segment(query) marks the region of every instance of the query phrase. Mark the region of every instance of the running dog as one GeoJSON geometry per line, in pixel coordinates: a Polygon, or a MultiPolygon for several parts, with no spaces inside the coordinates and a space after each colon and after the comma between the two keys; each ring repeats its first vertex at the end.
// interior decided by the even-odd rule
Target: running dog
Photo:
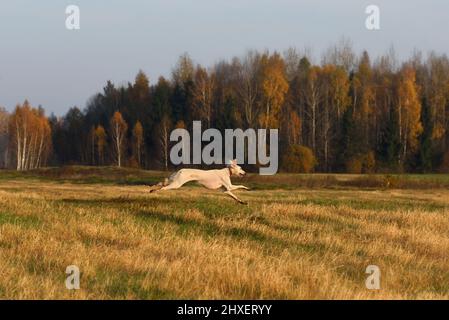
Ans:
{"type": "Polygon", "coordinates": [[[196,181],[208,189],[216,190],[222,187],[225,189],[225,193],[241,204],[247,204],[232,193],[233,190],[242,189],[248,190],[250,189],[242,185],[232,185],[231,176],[242,177],[246,175],[246,172],[238,165],[236,160],[231,160],[229,164],[226,168],[213,170],[186,169],[182,169],[172,174],[168,179],[155,185],[150,186],[150,193],[152,192],[170,190],[179,188],[186,183],[190,181],[196,181]]]}

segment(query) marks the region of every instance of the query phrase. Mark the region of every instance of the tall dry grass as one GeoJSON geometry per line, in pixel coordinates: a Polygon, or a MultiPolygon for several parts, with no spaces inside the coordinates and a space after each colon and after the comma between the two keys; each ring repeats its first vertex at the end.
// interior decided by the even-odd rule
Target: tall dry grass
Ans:
{"type": "Polygon", "coordinates": [[[157,299],[187,298],[200,299],[433,299],[449,297],[449,190],[374,190],[368,191],[346,190],[259,190],[239,193],[240,197],[250,202],[248,206],[238,205],[223,194],[190,186],[175,192],[148,194],[145,187],[139,186],[63,183],[25,179],[0,179],[0,299],[116,299],[120,298],[157,299]],[[381,269],[381,290],[368,290],[365,286],[365,268],[373,263],[381,269]],[[66,267],[75,264],[81,269],[81,290],[65,289],[66,267]]]}

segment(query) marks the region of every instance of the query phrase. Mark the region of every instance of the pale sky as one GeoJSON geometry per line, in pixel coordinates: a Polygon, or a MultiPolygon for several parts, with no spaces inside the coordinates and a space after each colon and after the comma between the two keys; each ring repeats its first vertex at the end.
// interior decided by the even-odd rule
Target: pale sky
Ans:
{"type": "Polygon", "coordinates": [[[27,98],[33,106],[41,105],[48,111],[61,115],[74,105],[84,108],[89,97],[102,89],[108,79],[119,85],[132,81],[139,69],[144,70],[153,84],[160,75],[169,76],[179,56],[187,51],[195,62],[208,66],[220,59],[243,55],[249,49],[265,49],[283,51],[291,46],[300,49],[311,47],[318,60],[323,51],[344,36],[352,41],[357,53],[366,48],[372,57],[385,52],[393,45],[399,58],[404,59],[410,56],[414,49],[419,49],[426,53],[433,49],[439,53],[449,53],[449,0],[374,0],[370,1],[358,0],[188,0],[57,0],[18,0],[10,1],[2,0],[0,4],[0,105],[12,110],[16,104],[27,98]],[[71,4],[78,5],[81,12],[81,30],[72,31],[65,28],[65,7],[71,4]],[[380,7],[380,31],[370,31],[365,28],[365,9],[370,3],[380,7]]]}

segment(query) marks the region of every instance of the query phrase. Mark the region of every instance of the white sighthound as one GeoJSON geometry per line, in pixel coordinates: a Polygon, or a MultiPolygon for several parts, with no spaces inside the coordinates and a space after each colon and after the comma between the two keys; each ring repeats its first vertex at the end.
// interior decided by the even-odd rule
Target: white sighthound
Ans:
{"type": "Polygon", "coordinates": [[[196,181],[205,187],[214,190],[222,187],[226,190],[224,192],[235,200],[242,204],[247,204],[232,193],[233,190],[242,189],[248,190],[250,189],[242,185],[232,185],[231,176],[242,177],[246,174],[238,164],[236,160],[231,160],[229,164],[226,168],[213,170],[186,169],[182,169],[176,172],[164,181],[150,187],[150,192],[170,190],[179,188],[186,183],[190,181],[196,181]]]}

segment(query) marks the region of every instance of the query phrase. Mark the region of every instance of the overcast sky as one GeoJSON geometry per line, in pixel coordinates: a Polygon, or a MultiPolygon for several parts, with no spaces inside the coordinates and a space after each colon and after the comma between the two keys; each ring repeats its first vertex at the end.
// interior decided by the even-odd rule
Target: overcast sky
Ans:
{"type": "Polygon", "coordinates": [[[196,62],[208,66],[220,59],[243,55],[249,49],[266,49],[282,51],[291,46],[301,49],[311,47],[318,58],[325,49],[343,36],[351,40],[357,53],[366,48],[372,56],[385,53],[393,44],[399,59],[407,58],[416,47],[426,53],[431,50],[441,53],[449,53],[449,1],[445,0],[384,0],[369,1],[359,0],[188,0],[75,0],[71,1],[35,0],[16,0],[0,2],[0,105],[12,110],[16,104],[27,98],[33,106],[42,105],[47,111],[61,115],[74,105],[84,108],[89,97],[101,90],[108,79],[119,85],[132,81],[139,68],[144,70],[153,84],[160,75],[168,76],[179,56],[187,51],[196,62]],[[81,12],[81,30],[72,31],[65,28],[65,7],[70,4],[78,5],[81,12]],[[372,3],[380,7],[380,31],[370,31],[365,28],[365,8],[372,3]]]}

